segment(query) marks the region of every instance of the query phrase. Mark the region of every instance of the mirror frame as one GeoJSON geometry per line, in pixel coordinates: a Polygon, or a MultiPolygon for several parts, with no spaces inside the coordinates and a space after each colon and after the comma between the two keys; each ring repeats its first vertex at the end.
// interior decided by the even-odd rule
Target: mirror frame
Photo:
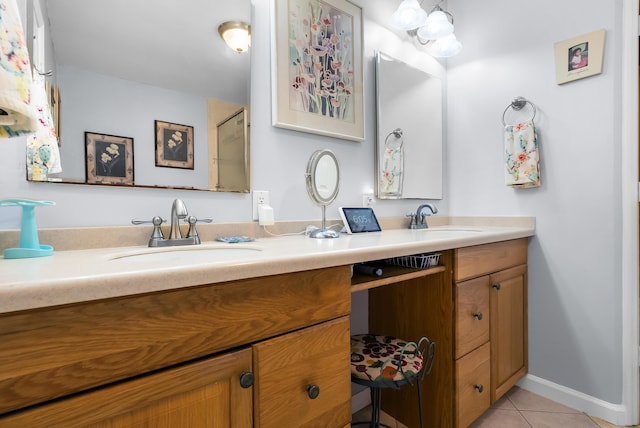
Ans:
{"type": "Polygon", "coordinates": [[[328,149],[322,149],[313,153],[308,162],[307,169],[305,174],[307,191],[312,200],[319,206],[327,206],[335,200],[339,192],[340,176],[340,171],[338,161],[334,153],[328,149]],[[325,198],[321,195],[318,189],[316,177],[318,166],[321,160],[322,160],[326,157],[329,157],[334,163],[336,171],[336,183],[334,188],[329,197],[325,198]]]}

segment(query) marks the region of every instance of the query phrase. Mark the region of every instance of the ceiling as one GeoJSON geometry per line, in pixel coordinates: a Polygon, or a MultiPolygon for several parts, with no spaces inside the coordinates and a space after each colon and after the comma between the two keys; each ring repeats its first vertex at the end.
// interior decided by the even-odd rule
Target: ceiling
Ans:
{"type": "Polygon", "coordinates": [[[217,0],[187,0],[181,1],[163,0],[45,0],[57,65],[65,65],[91,70],[98,73],[207,96],[238,103],[238,94],[243,94],[244,103],[248,102],[249,82],[249,54],[238,54],[226,46],[218,34],[217,29],[222,22],[232,20],[251,22],[251,9],[250,0],[221,1],[217,0]]]}

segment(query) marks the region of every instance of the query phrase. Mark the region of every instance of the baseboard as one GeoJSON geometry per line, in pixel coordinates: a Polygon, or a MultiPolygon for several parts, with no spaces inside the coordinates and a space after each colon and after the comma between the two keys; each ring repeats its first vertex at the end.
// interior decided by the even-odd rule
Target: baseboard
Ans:
{"type": "Polygon", "coordinates": [[[626,415],[627,411],[625,406],[620,404],[613,404],[596,398],[558,384],[549,381],[530,374],[528,374],[518,382],[518,386],[529,391],[554,401],[596,417],[613,424],[622,426],[626,425],[626,415]]]}
{"type": "Polygon", "coordinates": [[[370,389],[366,388],[361,391],[353,395],[352,396],[352,414],[362,409],[371,404],[370,389]]]}

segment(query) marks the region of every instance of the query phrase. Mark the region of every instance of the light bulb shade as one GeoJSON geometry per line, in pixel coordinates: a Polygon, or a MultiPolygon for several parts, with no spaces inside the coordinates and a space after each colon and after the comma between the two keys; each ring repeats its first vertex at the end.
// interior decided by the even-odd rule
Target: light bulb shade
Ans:
{"type": "Polygon", "coordinates": [[[389,23],[394,28],[405,31],[413,30],[424,25],[427,19],[427,14],[420,6],[417,0],[403,0],[397,9],[390,18],[389,23]]]}
{"type": "Polygon", "coordinates": [[[456,55],[460,52],[462,48],[462,44],[458,41],[454,34],[450,34],[436,40],[433,44],[430,50],[433,56],[442,58],[451,57],[456,55]]]}
{"type": "Polygon", "coordinates": [[[222,38],[230,48],[239,53],[246,52],[250,45],[250,26],[244,22],[238,21],[228,21],[221,24],[218,28],[219,33],[222,38]]]}
{"type": "Polygon", "coordinates": [[[425,25],[418,29],[417,33],[420,38],[424,40],[435,40],[451,34],[454,32],[454,27],[452,23],[450,23],[445,13],[437,10],[428,15],[425,25]]]}

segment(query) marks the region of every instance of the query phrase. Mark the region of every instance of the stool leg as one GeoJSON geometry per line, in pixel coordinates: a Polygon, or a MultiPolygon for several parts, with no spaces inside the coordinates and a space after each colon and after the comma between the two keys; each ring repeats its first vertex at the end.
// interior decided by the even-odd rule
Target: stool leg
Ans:
{"type": "Polygon", "coordinates": [[[380,427],[380,417],[381,395],[381,388],[371,388],[372,410],[371,423],[371,427],[378,428],[380,427]]]}
{"type": "Polygon", "coordinates": [[[420,428],[423,428],[423,413],[422,408],[421,391],[419,378],[417,382],[417,387],[419,406],[419,412],[420,428]]]}

